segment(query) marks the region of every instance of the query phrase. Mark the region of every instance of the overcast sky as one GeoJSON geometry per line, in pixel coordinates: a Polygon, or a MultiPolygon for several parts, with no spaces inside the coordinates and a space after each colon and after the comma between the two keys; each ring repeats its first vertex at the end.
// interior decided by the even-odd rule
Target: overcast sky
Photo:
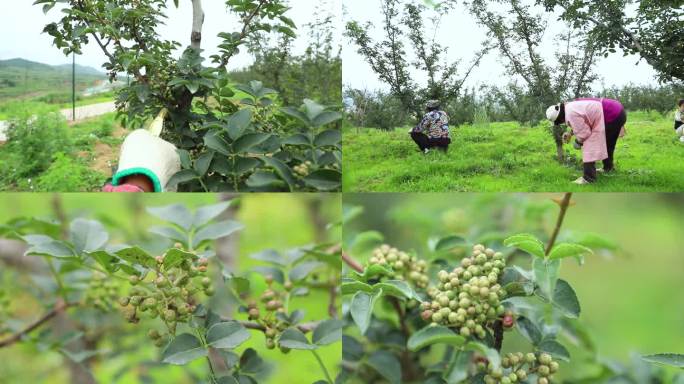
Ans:
{"type": "MultiPolygon", "coordinates": [[[[463,62],[462,69],[472,60],[474,52],[478,50],[486,37],[486,31],[475,22],[470,14],[461,7],[442,19],[437,31],[437,41],[448,49],[448,61],[451,62],[460,58],[463,62]]],[[[602,58],[595,69],[606,86],[628,84],[658,84],[654,78],[655,73],[649,65],[642,61],[637,65],[638,57],[634,56],[623,57],[621,51],[606,58],[602,58]]],[[[358,89],[387,89],[377,78],[363,58],[356,53],[356,46],[352,45],[345,37],[343,43],[343,61],[344,65],[343,80],[344,84],[358,89]]],[[[379,0],[344,0],[345,20],[355,20],[363,23],[370,21],[374,27],[370,34],[376,41],[383,37],[382,22],[383,18],[379,0]]],[[[466,84],[470,86],[478,86],[482,84],[503,85],[511,79],[506,72],[501,60],[497,57],[498,51],[492,51],[482,62],[480,66],[474,71],[466,84]]],[[[554,21],[558,18],[549,14],[547,31],[541,46],[545,57],[552,57],[556,49],[553,37],[560,31],[564,29],[563,25],[554,21]]],[[[601,81],[596,86],[601,88],[601,81]]],[[[428,29],[433,27],[426,23],[428,29]]]]}
{"type": "MultiPolygon", "coordinates": [[[[44,16],[41,6],[32,6],[33,0],[11,0],[1,0],[4,9],[0,14],[0,60],[19,57],[34,61],[50,64],[63,64],[71,61],[61,51],[52,45],[52,37],[41,32],[47,23],[60,20],[61,13],[57,7],[44,16]]],[[[238,32],[237,17],[227,12],[224,0],[203,0],[205,15],[202,46],[205,58],[217,52],[215,48],[221,41],[217,36],[219,32],[238,32]]],[[[295,22],[302,33],[295,42],[295,51],[301,53],[306,47],[308,40],[304,24],[312,21],[314,10],[319,3],[322,9],[337,15],[341,14],[341,0],[292,0],[288,16],[295,22]]],[[[159,29],[163,39],[180,41],[185,47],[190,43],[192,9],[190,0],[181,0],[179,9],[174,8],[172,0],[168,0],[169,7],[167,23],[159,29]]],[[[91,42],[83,51],[83,55],[77,57],[77,63],[101,69],[101,65],[106,61],[104,56],[95,42],[91,42]]],[[[250,63],[251,59],[248,54],[240,54],[229,63],[230,69],[244,67],[250,63]]],[[[338,27],[342,19],[338,18],[338,27]]]]}

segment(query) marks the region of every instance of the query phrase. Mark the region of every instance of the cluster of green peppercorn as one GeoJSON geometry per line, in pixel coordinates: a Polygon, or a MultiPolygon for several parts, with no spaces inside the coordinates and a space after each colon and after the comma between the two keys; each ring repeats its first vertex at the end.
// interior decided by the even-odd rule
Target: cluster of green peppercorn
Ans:
{"type": "MultiPolygon", "coordinates": [[[[293,288],[292,282],[286,281],[283,285],[283,290],[278,290],[274,285],[274,280],[272,276],[268,275],[265,279],[268,288],[259,296],[259,302],[252,300],[247,300],[247,309],[248,319],[264,327],[264,334],[266,338],[266,347],[273,350],[277,345],[276,341],[279,336],[289,325],[279,314],[286,314],[286,309],[284,303],[293,288]]],[[[285,353],[289,352],[289,348],[279,346],[280,350],[285,353]]]]}
{"type": "Polygon", "coordinates": [[[120,303],[124,308],[124,313],[128,322],[137,323],[141,314],[145,313],[151,318],[160,318],[166,325],[166,334],[156,329],[151,329],[148,334],[157,346],[163,346],[168,335],[175,335],[177,323],[188,322],[196,308],[194,295],[201,292],[208,296],[214,295],[214,290],[211,280],[206,274],[209,261],[205,258],[199,258],[193,261],[187,260],[182,261],[179,265],[168,268],[164,267],[164,256],[156,256],[157,266],[145,276],[130,275],[129,282],[133,286],[128,296],[120,298],[120,303]]]}
{"type": "Polygon", "coordinates": [[[299,165],[295,165],[293,168],[296,174],[302,177],[305,177],[309,175],[312,164],[311,161],[307,160],[299,165]]]}
{"type": "MultiPolygon", "coordinates": [[[[433,323],[458,328],[460,334],[465,337],[473,335],[483,339],[486,335],[485,327],[488,323],[506,316],[506,311],[500,300],[506,297],[506,292],[497,281],[505,266],[504,258],[502,254],[479,244],[473,247],[472,256],[463,258],[460,266],[455,268],[450,272],[443,270],[438,273],[439,283],[436,287],[432,287],[427,291],[431,301],[422,302],[422,318],[433,323]]],[[[512,319],[512,314],[508,318],[512,319]]]]}
{"type": "Polygon", "coordinates": [[[487,384],[506,384],[522,382],[528,379],[529,374],[537,374],[537,384],[548,384],[553,382],[553,374],[557,372],[559,368],[558,362],[554,361],[551,355],[544,353],[537,354],[531,353],[523,354],[521,351],[516,353],[509,353],[504,356],[501,363],[501,367],[495,369],[491,365],[486,367],[484,363],[478,363],[478,368],[482,371],[487,371],[483,381],[487,384]]]}
{"type": "Polygon", "coordinates": [[[420,260],[415,256],[411,256],[404,252],[385,244],[373,250],[372,255],[369,260],[370,265],[380,265],[384,267],[390,267],[392,271],[391,277],[396,279],[408,281],[419,288],[427,288],[429,279],[426,273],[427,267],[426,261],[420,260]]]}
{"type": "Polygon", "coordinates": [[[105,312],[112,309],[112,303],[116,302],[116,301],[119,296],[118,287],[116,283],[107,277],[104,273],[98,272],[94,272],[90,280],[89,279],[88,289],[85,295],[85,303],[105,312]]]}

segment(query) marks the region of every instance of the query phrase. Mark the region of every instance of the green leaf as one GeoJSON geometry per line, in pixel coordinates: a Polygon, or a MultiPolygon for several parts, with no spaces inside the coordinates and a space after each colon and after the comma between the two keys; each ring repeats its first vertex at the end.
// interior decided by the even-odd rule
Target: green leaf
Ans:
{"type": "Polygon", "coordinates": [[[251,133],[240,136],[232,145],[234,153],[244,153],[249,152],[250,149],[264,142],[269,139],[272,135],[261,133],[251,133]]]}
{"type": "Polygon", "coordinates": [[[305,184],[318,190],[325,191],[331,191],[339,189],[341,186],[342,174],[336,170],[326,169],[320,169],[313,172],[308,175],[303,179],[305,184]]]}
{"type": "Polygon", "coordinates": [[[212,161],[214,157],[215,152],[209,151],[201,154],[195,161],[194,165],[194,169],[198,175],[202,176],[206,174],[212,161]]]}
{"type": "Polygon", "coordinates": [[[547,260],[540,258],[535,258],[533,262],[533,269],[535,277],[535,280],[540,289],[541,293],[548,299],[552,299],[552,292],[554,292],[560,266],[560,260],[547,260]]]}
{"type": "Polygon", "coordinates": [[[115,268],[111,265],[115,261],[115,257],[107,252],[102,250],[87,253],[87,256],[92,258],[94,260],[108,272],[114,272],[115,268]]]}
{"type": "Polygon", "coordinates": [[[176,188],[180,184],[185,183],[195,179],[198,179],[199,177],[194,169],[184,169],[174,174],[171,178],[167,183],[165,187],[167,189],[172,189],[176,188]]]}
{"type": "Polygon", "coordinates": [[[204,242],[213,240],[231,235],[235,232],[243,229],[244,225],[236,221],[230,220],[220,222],[211,224],[202,228],[196,232],[193,238],[193,248],[198,248],[204,242]]]}
{"type": "Polygon", "coordinates": [[[548,256],[549,259],[560,259],[568,257],[576,257],[581,265],[583,261],[583,256],[586,254],[593,254],[592,250],[584,246],[579,244],[567,243],[561,243],[554,246],[548,256]]]}
{"type": "Polygon", "coordinates": [[[341,142],[342,138],[340,131],[336,129],[327,130],[323,131],[316,136],[313,144],[317,147],[330,146],[334,146],[341,142]]]}
{"type": "Polygon", "coordinates": [[[451,235],[449,236],[443,237],[436,241],[430,249],[435,252],[444,251],[450,250],[458,246],[466,244],[466,239],[461,236],[455,235],[451,235]]]}
{"type": "Polygon", "coordinates": [[[192,261],[198,259],[198,256],[192,253],[176,248],[172,248],[165,253],[164,258],[163,265],[167,270],[176,266],[180,265],[184,260],[188,260],[192,261]]]}
{"type": "Polygon", "coordinates": [[[227,128],[229,136],[232,140],[237,140],[249,126],[251,122],[252,118],[252,110],[248,108],[245,108],[240,110],[234,114],[229,119],[227,128]]]}
{"type": "Polygon", "coordinates": [[[352,298],[351,302],[350,311],[352,318],[360,330],[364,335],[370,325],[374,304],[383,292],[379,290],[372,294],[361,291],[357,292],[352,298]]]}
{"type": "Polygon", "coordinates": [[[343,278],[341,285],[341,294],[344,295],[353,294],[359,291],[363,291],[369,293],[373,293],[373,288],[369,285],[365,283],[351,279],[343,278]]]}
{"type": "Polygon", "coordinates": [[[218,132],[214,131],[205,135],[203,139],[205,146],[226,156],[232,155],[230,148],[225,140],[219,136],[218,132]]]}
{"type": "Polygon", "coordinates": [[[269,263],[281,266],[287,265],[287,262],[279,252],[273,249],[267,249],[260,252],[254,253],[249,256],[251,258],[255,260],[263,261],[269,263]]]}
{"type": "Polygon", "coordinates": [[[501,362],[499,353],[495,349],[487,347],[487,346],[478,342],[468,342],[465,347],[466,350],[474,351],[482,353],[486,357],[489,362],[495,369],[499,368],[501,362]]]}
{"type": "Polygon", "coordinates": [[[100,248],[105,245],[109,238],[108,234],[101,223],[97,221],[77,218],[70,225],[70,240],[74,247],[76,253],[80,254],[84,252],[92,252],[100,248]]]}
{"type": "Polygon", "coordinates": [[[225,211],[231,204],[233,200],[222,202],[215,204],[201,207],[196,210],[193,220],[193,226],[197,228],[201,227],[205,225],[225,211]]]}
{"type": "Polygon", "coordinates": [[[327,345],[340,341],[342,337],[342,329],[343,325],[342,321],[334,319],[329,319],[322,322],[314,329],[312,339],[313,343],[320,346],[327,345]]]}
{"type": "Polygon", "coordinates": [[[386,379],[392,384],[396,384],[401,383],[401,373],[402,371],[400,362],[392,353],[385,351],[379,350],[376,351],[367,359],[366,364],[368,365],[386,379]]]}
{"type": "Polygon", "coordinates": [[[156,260],[152,256],[142,249],[136,246],[128,248],[124,248],[114,253],[121,259],[131,264],[136,265],[140,265],[145,267],[152,268],[156,265],[156,260]]]}
{"type": "Polygon", "coordinates": [[[666,353],[662,353],[660,354],[656,354],[643,356],[642,359],[647,362],[667,365],[679,368],[684,368],[684,354],[666,353]]]}
{"type": "Polygon", "coordinates": [[[544,256],[544,244],[538,239],[532,235],[526,234],[520,234],[509,237],[505,240],[503,244],[508,247],[514,247],[523,250],[531,255],[543,258],[544,256]]]}
{"type": "Polygon", "coordinates": [[[526,317],[520,316],[516,321],[516,326],[521,335],[524,337],[534,345],[540,343],[542,336],[541,332],[538,326],[530,319],[526,317]]]}
{"type": "Polygon", "coordinates": [[[314,350],[318,348],[318,346],[311,344],[306,337],[302,332],[295,328],[287,328],[281,335],[279,339],[279,345],[287,348],[301,350],[314,350]]]}
{"type": "Polygon", "coordinates": [[[342,118],[342,114],[338,112],[332,111],[324,111],[316,116],[311,120],[313,127],[320,127],[331,123],[341,119],[342,118]]]}
{"type": "Polygon", "coordinates": [[[26,251],[25,255],[33,255],[46,256],[58,258],[63,258],[72,257],[76,256],[73,250],[64,242],[56,240],[50,239],[48,241],[39,243],[32,246],[26,251]]]}
{"type": "Polygon", "coordinates": [[[155,226],[148,229],[148,232],[156,234],[172,240],[183,242],[186,238],[186,236],[180,232],[175,228],[171,227],[155,226]]]}
{"type": "Polygon", "coordinates": [[[293,268],[289,271],[289,279],[294,282],[302,280],[309,276],[310,273],[317,268],[324,266],[324,264],[320,262],[316,261],[310,261],[308,262],[303,262],[298,264],[293,268]]]}
{"type": "Polygon", "coordinates": [[[562,279],[557,279],[553,297],[553,302],[558,308],[562,310],[565,315],[569,317],[576,318],[580,316],[581,307],[575,292],[568,282],[562,279]]]}
{"type": "Polygon", "coordinates": [[[273,168],[278,176],[286,183],[289,188],[289,192],[293,190],[295,183],[295,181],[291,171],[287,165],[278,159],[273,157],[264,156],[259,158],[268,166],[273,168]]]}
{"type": "Polygon", "coordinates": [[[202,345],[199,339],[192,335],[185,332],[171,341],[171,342],[162,353],[162,362],[175,365],[184,365],[199,358],[207,356],[208,352],[202,345]]]}
{"type": "Polygon", "coordinates": [[[283,140],[282,143],[284,145],[294,145],[309,146],[312,144],[308,136],[302,133],[298,133],[283,140]]]}
{"type": "Polygon", "coordinates": [[[539,350],[550,354],[554,357],[561,360],[566,361],[570,361],[570,355],[567,349],[563,345],[556,341],[551,339],[546,339],[541,342],[538,346],[539,350]]]}
{"type": "Polygon", "coordinates": [[[173,223],[186,230],[189,230],[192,225],[193,216],[189,210],[182,204],[176,204],[172,205],[159,207],[148,207],[147,212],[160,219],[173,223]]]}
{"type": "Polygon", "coordinates": [[[447,368],[443,373],[443,379],[448,383],[461,383],[467,378],[468,374],[468,369],[470,362],[472,358],[472,353],[464,351],[456,350],[453,354],[447,368]]]}
{"type": "Polygon", "coordinates": [[[404,281],[396,280],[389,280],[373,285],[373,290],[382,290],[383,296],[393,296],[402,299],[416,299],[421,301],[417,294],[414,291],[409,284],[404,281]]]}
{"type": "Polygon", "coordinates": [[[510,237],[505,240],[503,244],[506,246],[518,248],[532,255],[542,258],[544,258],[545,254],[544,247],[543,243],[534,236],[529,234],[519,234],[510,237]]]}
{"type": "Polygon", "coordinates": [[[246,182],[247,185],[252,188],[277,187],[279,188],[287,186],[286,182],[279,178],[275,173],[266,171],[257,171],[250,176],[246,182]]]}
{"type": "Polygon", "coordinates": [[[415,352],[428,346],[435,344],[445,344],[455,346],[462,346],[465,342],[465,338],[446,327],[442,326],[427,326],[412,335],[407,342],[407,348],[411,351],[415,352]]]}
{"type": "Polygon", "coordinates": [[[250,332],[239,323],[235,321],[219,322],[211,326],[207,332],[206,339],[209,346],[219,349],[234,349],[249,339],[251,335],[250,332]]]}

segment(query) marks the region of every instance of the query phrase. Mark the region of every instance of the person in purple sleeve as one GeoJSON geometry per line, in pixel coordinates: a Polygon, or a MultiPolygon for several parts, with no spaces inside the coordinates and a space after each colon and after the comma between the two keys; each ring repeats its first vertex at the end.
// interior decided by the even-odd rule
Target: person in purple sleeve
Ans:
{"type": "Polygon", "coordinates": [[[614,153],[618,139],[626,134],[625,127],[627,119],[627,114],[622,104],[616,100],[605,98],[582,98],[562,103],[548,107],[546,113],[547,118],[556,125],[567,124],[572,130],[563,134],[563,140],[568,144],[574,134],[575,138],[574,147],[582,150],[584,169],[583,176],[573,182],[581,185],[595,182],[597,177],[596,161],[603,161],[603,168],[597,172],[606,173],[614,171],[614,153]]]}

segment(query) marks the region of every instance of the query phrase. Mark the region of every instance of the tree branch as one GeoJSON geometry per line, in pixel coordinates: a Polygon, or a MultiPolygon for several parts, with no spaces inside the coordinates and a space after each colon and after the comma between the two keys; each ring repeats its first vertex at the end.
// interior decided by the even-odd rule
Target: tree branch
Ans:
{"type": "Polygon", "coordinates": [[[349,255],[346,252],[342,251],[342,258],[345,263],[357,272],[362,273],[364,269],[362,265],[355,260],[349,255]]]}
{"type": "Polygon", "coordinates": [[[204,21],[205,15],[202,6],[201,0],[192,0],[193,9],[193,13],[191,39],[191,48],[196,51],[200,51],[202,36],[202,29],[204,21]]]}
{"type": "Polygon", "coordinates": [[[60,300],[51,311],[46,313],[38,319],[22,330],[5,339],[0,341],[0,348],[8,347],[20,341],[22,338],[52,319],[67,309],[78,305],[80,304],[75,302],[69,303],[60,300]]]}
{"type": "Polygon", "coordinates": [[[563,222],[568,207],[569,207],[572,195],[572,193],[565,193],[563,199],[559,202],[560,210],[554,230],[549,240],[549,242],[546,248],[545,253],[547,255],[549,254],[554,245],[563,222]]]}
{"type": "MultiPolygon", "coordinates": [[[[313,331],[321,322],[317,320],[316,322],[312,322],[300,324],[295,327],[303,333],[307,333],[313,331]]],[[[252,322],[239,321],[239,323],[248,329],[257,330],[262,332],[266,332],[266,327],[260,324],[252,322]]],[[[222,321],[233,321],[233,319],[222,319],[222,321]]]]}

